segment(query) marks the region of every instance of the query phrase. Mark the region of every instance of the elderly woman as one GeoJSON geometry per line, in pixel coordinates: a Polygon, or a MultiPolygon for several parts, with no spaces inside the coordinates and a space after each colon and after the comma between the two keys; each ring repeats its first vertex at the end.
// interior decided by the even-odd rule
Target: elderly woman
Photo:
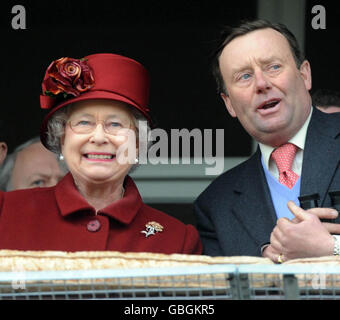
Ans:
{"type": "Polygon", "coordinates": [[[129,251],[197,254],[201,254],[201,243],[196,229],[144,204],[135,184],[128,174],[138,157],[138,145],[146,141],[137,141],[139,120],[151,121],[147,106],[149,85],[147,72],[142,65],[131,59],[119,55],[109,54],[94,54],[79,60],[70,58],[62,58],[51,63],[46,72],[42,86],[41,107],[48,111],[41,128],[41,141],[50,150],[61,154],[66,162],[69,172],[55,187],[39,188],[0,193],[0,249],[81,251],[102,250],[129,251]]]}

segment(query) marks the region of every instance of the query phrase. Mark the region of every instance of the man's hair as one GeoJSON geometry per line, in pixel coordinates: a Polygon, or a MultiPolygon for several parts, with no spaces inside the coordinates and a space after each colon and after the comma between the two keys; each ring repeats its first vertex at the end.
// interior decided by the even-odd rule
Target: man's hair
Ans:
{"type": "Polygon", "coordinates": [[[340,107],[340,92],[334,90],[326,89],[319,89],[313,93],[312,96],[312,101],[314,106],[317,106],[325,108],[332,106],[335,106],[340,107]]]}
{"type": "Polygon", "coordinates": [[[214,76],[217,83],[217,87],[218,93],[224,92],[223,93],[227,94],[226,88],[221,72],[219,64],[219,58],[225,46],[229,44],[232,40],[236,38],[247,34],[254,31],[269,28],[273,29],[279,32],[286,38],[288,42],[293,56],[296,63],[297,68],[299,68],[304,60],[304,57],[299,47],[299,45],[294,35],[285,25],[278,23],[272,23],[268,21],[264,20],[256,20],[254,21],[243,21],[238,27],[233,27],[225,26],[221,31],[220,39],[218,40],[216,48],[213,52],[212,57],[212,71],[214,76]]]}

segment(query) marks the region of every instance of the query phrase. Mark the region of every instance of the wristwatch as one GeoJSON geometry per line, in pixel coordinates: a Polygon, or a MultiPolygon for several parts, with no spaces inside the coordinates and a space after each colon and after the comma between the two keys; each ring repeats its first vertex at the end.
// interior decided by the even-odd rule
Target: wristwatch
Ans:
{"type": "Polygon", "coordinates": [[[340,255],[340,241],[338,236],[333,236],[334,240],[334,242],[333,255],[338,256],[340,255]]]}

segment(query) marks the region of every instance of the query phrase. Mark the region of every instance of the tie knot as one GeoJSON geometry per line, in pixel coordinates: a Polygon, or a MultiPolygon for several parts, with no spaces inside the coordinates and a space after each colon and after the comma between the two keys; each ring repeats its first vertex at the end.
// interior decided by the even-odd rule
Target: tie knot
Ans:
{"type": "Polygon", "coordinates": [[[288,170],[291,170],[292,166],[297,150],[297,146],[293,144],[289,143],[288,143],[279,147],[273,151],[271,156],[275,162],[279,171],[280,174],[288,170]]]}

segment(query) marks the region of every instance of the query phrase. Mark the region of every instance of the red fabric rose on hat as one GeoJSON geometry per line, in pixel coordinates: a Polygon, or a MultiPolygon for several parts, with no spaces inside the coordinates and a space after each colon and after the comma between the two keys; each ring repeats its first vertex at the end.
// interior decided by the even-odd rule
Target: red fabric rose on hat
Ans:
{"type": "Polygon", "coordinates": [[[94,79],[92,71],[88,65],[86,60],[82,59],[76,59],[65,57],[52,62],[48,68],[46,72],[45,80],[43,82],[43,91],[45,95],[53,96],[54,97],[61,93],[67,98],[67,95],[72,95],[76,97],[93,87],[94,83],[94,79]]]}

